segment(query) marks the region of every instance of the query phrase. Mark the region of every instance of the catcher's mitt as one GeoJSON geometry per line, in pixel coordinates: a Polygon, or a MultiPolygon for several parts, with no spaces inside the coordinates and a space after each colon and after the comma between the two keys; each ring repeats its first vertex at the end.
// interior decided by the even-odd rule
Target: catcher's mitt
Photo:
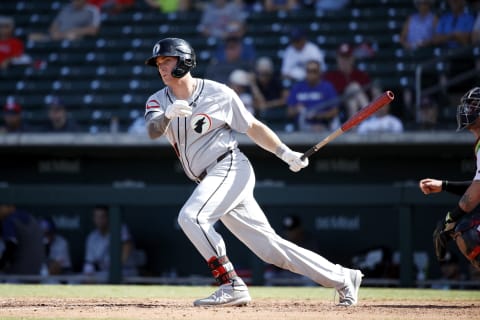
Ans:
{"type": "Polygon", "coordinates": [[[445,231],[445,222],[443,221],[439,221],[433,233],[433,242],[436,256],[439,261],[443,261],[445,259],[446,251],[447,244],[451,237],[450,235],[451,231],[445,231]]]}

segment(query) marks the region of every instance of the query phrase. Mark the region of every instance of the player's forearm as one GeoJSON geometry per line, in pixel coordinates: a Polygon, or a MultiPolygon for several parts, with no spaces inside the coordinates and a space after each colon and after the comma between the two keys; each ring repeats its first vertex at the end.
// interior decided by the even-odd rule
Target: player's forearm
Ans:
{"type": "Polygon", "coordinates": [[[247,135],[258,145],[264,149],[270,152],[275,153],[278,147],[282,145],[281,141],[277,134],[272,131],[272,130],[262,123],[256,119],[252,125],[252,127],[247,131],[247,135]]]}
{"type": "Polygon", "coordinates": [[[444,191],[461,196],[465,193],[470,186],[471,185],[471,181],[453,181],[443,180],[442,183],[442,191],[444,191]]]}
{"type": "Polygon", "coordinates": [[[171,120],[167,118],[163,115],[153,118],[147,119],[147,129],[149,136],[151,139],[155,139],[165,134],[166,131],[169,125],[171,120]]]}
{"type": "Polygon", "coordinates": [[[473,181],[461,198],[459,202],[459,207],[466,212],[470,212],[476,208],[480,203],[480,181],[473,181]]]}

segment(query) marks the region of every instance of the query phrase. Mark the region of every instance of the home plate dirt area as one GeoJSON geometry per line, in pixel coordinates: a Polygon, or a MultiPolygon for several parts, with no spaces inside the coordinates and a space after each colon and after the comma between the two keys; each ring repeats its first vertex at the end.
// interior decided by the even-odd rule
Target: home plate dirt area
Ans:
{"type": "Polygon", "coordinates": [[[97,299],[89,298],[50,298],[46,297],[38,298],[22,298],[16,297],[0,298],[0,319],[168,319],[223,320],[227,319],[250,320],[254,319],[271,320],[283,319],[300,320],[308,319],[371,320],[426,319],[439,320],[446,319],[465,320],[480,319],[480,301],[472,300],[447,302],[443,300],[396,300],[364,299],[355,307],[341,307],[335,306],[332,295],[332,300],[296,299],[274,299],[264,298],[256,299],[247,306],[241,307],[214,308],[208,307],[193,307],[191,299],[160,299],[148,298],[144,299],[120,298],[97,299]]]}

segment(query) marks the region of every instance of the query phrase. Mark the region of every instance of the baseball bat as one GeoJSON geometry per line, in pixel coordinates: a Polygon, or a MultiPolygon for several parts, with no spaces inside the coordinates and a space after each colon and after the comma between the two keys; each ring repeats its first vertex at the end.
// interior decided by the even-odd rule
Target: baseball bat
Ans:
{"type": "Polygon", "coordinates": [[[309,157],[327,144],[355,126],[371,115],[384,106],[390,103],[394,99],[394,95],[392,91],[387,91],[385,92],[355,114],[348,120],[339,128],[330,134],[321,141],[312,147],[303,154],[301,158],[303,160],[309,157]]]}

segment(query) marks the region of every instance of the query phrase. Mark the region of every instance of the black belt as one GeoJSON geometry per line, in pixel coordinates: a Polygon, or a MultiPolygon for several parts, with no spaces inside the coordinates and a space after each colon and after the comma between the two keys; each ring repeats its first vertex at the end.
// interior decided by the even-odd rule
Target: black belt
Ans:
{"type": "MultiPolygon", "coordinates": [[[[216,160],[217,163],[221,161],[225,158],[230,154],[233,153],[233,150],[228,150],[223,154],[219,156],[216,160]]],[[[207,174],[207,170],[206,169],[197,177],[197,181],[201,181],[205,178],[207,174]]]]}

